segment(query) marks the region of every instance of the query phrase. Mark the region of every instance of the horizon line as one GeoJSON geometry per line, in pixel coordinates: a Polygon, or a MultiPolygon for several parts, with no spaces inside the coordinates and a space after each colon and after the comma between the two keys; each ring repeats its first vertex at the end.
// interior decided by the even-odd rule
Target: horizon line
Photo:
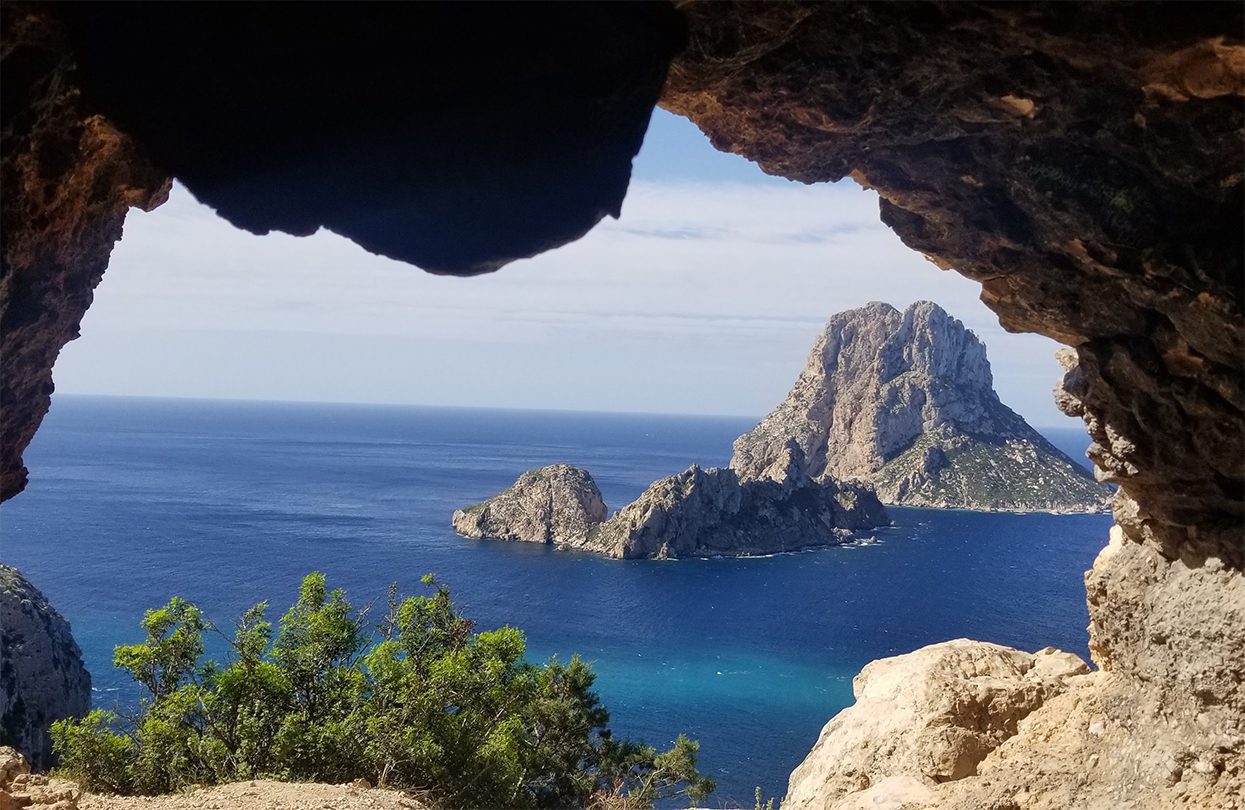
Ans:
{"type": "MultiPolygon", "coordinates": [[[[57,396],[91,398],[158,400],[262,404],[327,405],[404,408],[445,409],[491,411],[509,411],[541,413],[595,414],[629,416],[643,416],[723,419],[744,419],[759,422],[767,415],[723,413],[642,411],[547,407],[444,403],[359,401],[353,400],[275,399],[222,396],[131,394],[66,391],[52,393],[53,406],[57,396]]],[[[1063,430],[1077,429],[1070,425],[1029,425],[1036,430],[1048,429],[1063,430]]],[[[1084,429],[1083,423],[1077,421],[1077,427],[1084,429]]],[[[1091,438],[1086,430],[1086,440],[1091,438]]]]}

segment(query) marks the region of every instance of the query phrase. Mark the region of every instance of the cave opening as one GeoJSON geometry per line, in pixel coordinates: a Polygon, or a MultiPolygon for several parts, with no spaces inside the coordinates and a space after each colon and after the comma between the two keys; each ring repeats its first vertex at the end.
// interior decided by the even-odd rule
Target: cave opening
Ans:
{"type": "MultiPolygon", "coordinates": [[[[718,147],[754,159],[773,174],[813,183],[850,176],[879,193],[882,219],[905,244],[981,284],[983,300],[1009,330],[1037,332],[1069,346],[1060,410],[1083,417],[1106,480],[1118,485],[1109,542],[1085,578],[1094,674],[1059,673],[1057,693],[1045,692],[1050,658],[1029,658],[1042,705],[984,707],[988,722],[936,714],[922,728],[879,726],[845,712],[808,758],[791,806],[874,800],[889,790],[942,806],[1091,806],[1133,800],[1140,806],[1231,806],[1243,781],[1240,628],[1245,627],[1245,237],[1240,226],[1245,86],[1240,5],[632,4],[464,20],[460,9],[434,11],[452,37],[413,39],[429,47],[402,49],[403,25],[373,25],[340,6],[290,21],[269,6],[257,12],[275,36],[246,58],[202,71],[238,20],[200,6],[154,14],[122,7],[5,5],[3,412],[1,490],[6,499],[27,483],[21,455],[47,409],[53,359],[75,335],[129,207],[159,202],[169,173],[228,210],[228,219],[252,231],[308,232],[329,223],[368,248],[460,275],[491,269],[579,237],[624,204],[626,170],[654,101],[695,121],[718,147]],[[320,105],[296,58],[318,36],[353,32],[368,48],[312,62],[330,68],[328,105],[320,105]],[[421,76],[458,64],[452,86],[481,94],[438,94],[421,76]],[[412,209],[442,216],[435,228],[402,227],[412,209]],[[306,166],[320,163],[334,180],[327,188],[307,181],[306,166]],[[362,103],[359,120],[372,124],[356,139],[351,100],[362,103]],[[856,759],[839,755],[836,739],[857,740],[856,759]],[[383,204],[365,213],[356,203],[374,192],[383,204]],[[385,87],[400,87],[408,104],[394,104],[385,87]],[[207,14],[209,25],[185,27],[186,17],[207,14]],[[515,55],[539,42],[530,65],[515,55]]],[[[215,470],[207,498],[158,502],[152,520],[104,538],[100,518],[120,485],[158,491],[187,469],[154,473],[149,455],[124,480],[105,482],[79,534],[86,565],[69,575],[75,586],[98,587],[91,562],[129,543],[151,562],[126,573],[135,581],[177,568],[175,555],[189,545],[218,555],[200,568],[225,572],[245,546],[215,546],[191,529],[157,520],[185,508],[218,512],[218,495],[249,495],[237,472],[272,481],[281,475],[243,452],[215,470]]],[[[98,422],[89,418],[61,437],[70,464],[5,509],[5,554],[45,554],[38,530],[15,533],[16,516],[59,487],[86,494],[99,459],[138,450],[158,419],[87,451],[98,422]]],[[[365,467],[338,469],[320,488],[294,486],[263,500],[244,518],[250,532],[314,500],[329,504],[344,484],[377,490],[375,441],[337,437],[365,467]]],[[[301,431],[304,453],[323,440],[332,419],[235,413],[242,447],[265,448],[247,424],[301,431]]],[[[901,680],[953,703],[966,694],[939,662],[969,669],[980,647],[951,652],[901,680]]],[[[600,583],[618,626],[642,627],[664,590],[643,597],[600,583]]],[[[357,546],[331,542],[338,530],[303,535],[338,571],[357,573],[357,546]]],[[[1032,558],[1004,567],[980,558],[980,582],[1025,581],[1032,558]]],[[[762,621],[780,614],[773,589],[753,580],[751,608],[762,621]]],[[[183,409],[163,448],[193,441],[198,422],[183,409]]],[[[737,661],[694,678],[731,692],[737,661]]],[[[367,537],[369,526],[359,515],[334,514],[336,526],[367,537]]],[[[838,615],[814,588],[804,614],[838,615]]],[[[500,615],[509,607],[483,589],[467,595],[500,615]]],[[[692,442],[687,422],[668,422],[658,433],[692,442]]],[[[816,695],[831,661],[811,672],[802,694],[816,695]]],[[[902,653],[923,640],[875,634],[902,653]]],[[[872,671],[900,671],[921,659],[888,659],[872,671]]],[[[895,605],[883,588],[869,605],[881,611],[895,605]]],[[[406,509],[402,492],[389,488],[380,498],[406,509]]],[[[718,640],[718,625],[705,622],[701,639],[718,640]]],[[[1068,633],[1077,619],[1045,616],[1068,633]]],[[[438,480],[428,469],[403,486],[438,480]]],[[[687,695],[673,669],[670,695],[687,695]]],[[[579,624],[595,627],[601,618],[586,610],[579,624]]],[[[842,695],[852,669],[834,676],[842,695]]]]}

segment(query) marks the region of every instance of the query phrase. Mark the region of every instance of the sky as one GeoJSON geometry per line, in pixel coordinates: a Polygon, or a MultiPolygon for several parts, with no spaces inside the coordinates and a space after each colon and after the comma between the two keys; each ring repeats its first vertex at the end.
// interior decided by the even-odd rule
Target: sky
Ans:
{"type": "Polygon", "coordinates": [[[878,299],[902,308],[917,300],[935,300],[986,342],[1000,398],[1036,426],[1077,426],[1054,408],[1051,390],[1061,373],[1053,355],[1058,344],[1040,336],[1007,334],[978,298],[979,286],[908,249],[879,221],[877,196],[849,181],[809,186],[770,176],[740,156],[717,152],[690,121],[656,110],[619,220],[606,219],[580,241],[472,279],[434,276],[402,263],[375,256],[327,230],[302,238],[279,234],[255,236],[233,228],[177,185],[167,203],[151,212],[132,211],[78,339],[64,349],[53,372],[58,392],[98,394],[762,416],[784,399],[825,322],[835,313],[878,299]]]}

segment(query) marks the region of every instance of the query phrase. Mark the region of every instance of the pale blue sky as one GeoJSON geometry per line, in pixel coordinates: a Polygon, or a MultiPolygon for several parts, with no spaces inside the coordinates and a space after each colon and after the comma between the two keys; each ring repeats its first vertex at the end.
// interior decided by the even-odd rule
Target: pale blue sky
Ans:
{"type": "Polygon", "coordinates": [[[1050,391],[1060,374],[1048,339],[1006,334],[978,299],[978,285],[935,266],[905,247],[878,219],[877,196],[850,182],[807,186],[767,176],[745,159],[717,152],[688,121],[658,110],[640,156],[620,221],[608,220],[576,243],[471,280],[440,277],[371,254],[328,232],[301,239],[280,234],[258,237],[233,229],[177,186],[169,202],[149,214],[133,212],[82,328],[82,338],[66,347],[54,371],[58,392],[262,399],[369,402],[762,416],[785,396],[825,320],[838,311],[880,299],[901,307],[921,298],[937,301],[985,339],[1001,398],[1037,426],[1076,425],[1054,409],[1050,391]]]}

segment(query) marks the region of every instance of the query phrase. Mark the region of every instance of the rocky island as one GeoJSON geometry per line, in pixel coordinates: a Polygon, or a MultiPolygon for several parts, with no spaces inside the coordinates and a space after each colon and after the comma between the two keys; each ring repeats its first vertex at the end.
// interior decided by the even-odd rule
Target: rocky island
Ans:
{"type": "Polygon", "coordinates": [[[787,465],[781,480],[741,481],[733,469],[692,466],[683,472],[654,481],[639,498],[606,520],[606,507],[589,473],[564,463],[526,472],[513,485],[487,501],[455,512],[451,521],[456,532],[468,537],[548,543],[560,548],[594,552],[621,559],[734,556],[769,554],[844,543],[853,539],[853,532],[890,523],[874,491],[860,484],[814,479],[800,472],[805,459],[795,443],[786,447],[777,462],[787,465]]]}
{"type": "Polygon", "coordinates": [[[595,526],[606,520],[607,510],[601,493],[588,471],[566,464],[556,464],[525,472],[511,486],[484,502],[455,511],[452,517],[453,529],[465,537],[548,543],[563,546],[577,547],[595,526]]]}
{"type": "Polygon", "coordinates": [[[806,460],[799,472],[815,480],[859,480],[875,488],[880,499],[887,504],[1000,511],[1084,512],[1104,510],[1111,492],[1002,403],[995,392],[984,344],[960,322],[934,303],[918,302],[901,312],[886,303],[876,303],[834,315],[815,344],[804,369],[787,398],[751,431],[736,440],[731,465],[741,480],[785,480],[787,446],[794,441],[806,460]]]}

